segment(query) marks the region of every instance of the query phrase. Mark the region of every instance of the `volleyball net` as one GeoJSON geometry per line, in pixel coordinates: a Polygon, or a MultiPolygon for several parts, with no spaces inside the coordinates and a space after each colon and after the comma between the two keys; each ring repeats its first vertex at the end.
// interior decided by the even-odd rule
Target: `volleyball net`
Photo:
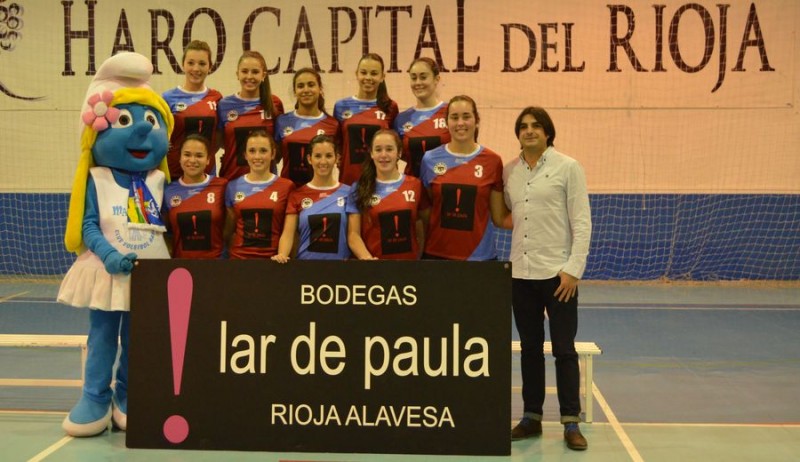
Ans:
{"type": "MultiPolygon", "coordinates": [[[[766,0],[742,4],[630,1],[618,4],[572,0],[557,2],[508,1],[501,4],[468,0],[427,3],[414,0],[377,6],[373,2],[345,0],[303,4],[281,0],[264,7],[260,1],[244,0],[233,6],[215,0],[200,8],[177,1],[145,0],[124,8],[93,2],[0,2],[0,118],[3,167],[0,176],[0,275],[16,278],[63,274],[75,258],[64,250],[63,237],[67,206],[78,153],[78,110],[94,70],[116,50],[135,50],[152,59],[157,70],[150,85],[161,93],[184,80],[176,66],[189,39],[207,40],[215,53],[215,69],[207,83],[226,95],[237,92],[236,63],[243,49],[260,50],[267,59],[272,87],[288,109],[295,105],[290,83],[293,71],[308,65],[321,70],[328,112],[336,100],[356,93],[355,66],[365,50],[383,55],[390,95],[403,110],[415,103],[405,70],[415,55],[431,56],[443,66],[438,92],[442,101],[463,93],[477,100],[481,117],[479,142],[510,160],[519,153],[513,125],[519,111],[530,104],[547,108],[556,125],[556,149],[579,160],[586,171],[594,230],[585,278],[607,280],[800,280],[800,118],[798,100],[797,5],[791,0],[766,0]]],[[[508,258],[509,233],[497,232],[500,258],[508,258]]]]}

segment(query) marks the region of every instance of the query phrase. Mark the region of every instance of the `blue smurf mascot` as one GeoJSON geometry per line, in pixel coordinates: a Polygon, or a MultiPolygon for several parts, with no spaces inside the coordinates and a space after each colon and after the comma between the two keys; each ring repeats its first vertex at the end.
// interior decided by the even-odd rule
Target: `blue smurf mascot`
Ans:
{"type": "Polygon", "coordinates": [[[63,279],[58,296],[58,301],[72,306],[89,308],[90,323],[84,385],[81,398],[61,424],[68,435],[81,437],[97,435],[105,431],[112,420],[115,426],[124,430],[127,424],[127,389],[129,328],[130,276],[136,258],[170,258],[163,236],[165,229],[159,214],[165,183],[168,179],[166,155],[174,121],[168,104],[148,86],[153,67],[148,58],[136,53],[124,52],[110,57],[100,67],[89,87],[82,110],[81,154],[73,185],[65,236],[66,249],[79,255],[63,279]],[[118,353],[120,349],[114,388],[111,388],[112,376],[118,353]]]}

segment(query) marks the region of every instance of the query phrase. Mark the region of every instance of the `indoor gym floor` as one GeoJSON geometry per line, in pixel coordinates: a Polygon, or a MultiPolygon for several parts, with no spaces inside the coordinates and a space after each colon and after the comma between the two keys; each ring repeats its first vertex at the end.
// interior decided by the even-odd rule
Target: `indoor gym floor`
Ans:
{"type": "MultiPolygon", "coordinates": [[[[236,452],[126,449],[124,432],[106,433],[96,438],[76,439],[65,436],[59,424],[80,394],[79,388],[38,388],[0,387],[0,461],[379,461],[626,461],[800,461],[800,285],[760,283],[683,284],[679,283],[632,284],[587,282],[581,283],[579,340],[597,342],[604,354],[594,357],[594,422],[580,426],[590,445],[586,452],[569,451],[563,444],[555,394],[547,396],[543,437],[511,443],[511,457],[499,457],[310,453],[236,452]]],[[[86,334],[87,312],[54,303],[58,281],[25,281],[9,279],[0,281],[0,334],[86,334]]],[[[79,351],[37,348],[0,348],[0,377],[79,378],[79,351]]],[[[522,410],[521,396],[512,394],[512,416],[517,420],[522,410]]],[[[518,356],[512,364],[513,385],[520,386],[518,356]]],[[[548,385],[554,385],[553,360],[548,358],[548,385]]]]}

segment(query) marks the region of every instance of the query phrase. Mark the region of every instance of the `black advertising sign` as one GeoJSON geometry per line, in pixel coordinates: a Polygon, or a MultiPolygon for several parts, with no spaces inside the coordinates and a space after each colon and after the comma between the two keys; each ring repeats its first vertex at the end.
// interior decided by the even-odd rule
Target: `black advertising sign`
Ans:
{"type": "Polygon", "coordinates": [[[486,455],[509,455],[511,335],[510,265],[502,262],[395,261],[292,261],[284,265],[269,261],[140,260],[132,276],[129,403],[127,447],[295,452],[333,452],[486,455]]]}

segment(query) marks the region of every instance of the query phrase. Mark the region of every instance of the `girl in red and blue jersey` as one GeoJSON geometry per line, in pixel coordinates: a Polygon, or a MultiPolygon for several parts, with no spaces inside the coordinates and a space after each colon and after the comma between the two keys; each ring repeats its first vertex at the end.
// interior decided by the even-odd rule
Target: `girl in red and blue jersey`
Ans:
{"type": "Polygon", "coordinates": [[[432,206],[427,233],[424,258],[455,260],[496,260],[496,250],[491,220],[504,209],[502,173],[504,169],[499,155],[477,143],[479,116],[474,100],[465,94],[452,98],[448,104],[447,118],[451,141],[425,154],[422,160],[420,179],[428,191],[432,202],[432,206]]]}
{"type": "Polygon", "coordinates": [[[276,155],[276,147],[274,139],[264,130],[255,130],[245,141],[245,157],[250,168],[248,173],[228,183],[225,198],[225,203],[228,210],[224,236],[229,239],[229,254],[231,259],[268,258],[277,253],[279,239],[283,229],[287,202],[290,194],[294,189],[293,183],[271,172],[276,155]]]}
{"type": "Polygon", "coordinates": [[[424,229],[423,222],[427,217],[429,206],[426,192],[418,178],[399,172],[398,163],[401,152],[401,142],[397,133],[389,129],[380,129],[371,140],[371,155],[365,163],[358,183],[354,185],[347,207],[349,225],[348,230],[348,242],[355,257],[362,260],[381,259],[397,259],[412,260],[419,259],[424,240],[424,229]]]}
{"type": "Polygon", "coordinates": [[[342,260],[350,258],[350,251],[347,242],[347,218],[345,207],[350,190],[350,186],[340,183],[335,176],[335,168],[339,159],[338,147],[333,138],[327,135],[317,135],[309,143],[306,160],[314,172],[314,176],[309,182],[295,190],[290,196],[287,208],[283,232],[280,240],[278,254],[271,258],[282,263],[286,263],[294,252],[299,260],[342,260]]]}
{"type": "Polygon", "coordinates": [[[265,60],[258,51],[245,51],[240,58],[237,67],[237,75],[241,88],[237,93],[222,98],[218,105],[219,130],[223,131],[223,146],[225,152],[221,160],[219,176],[230,180],[235,179],[248,172],[249,168],[244,152],[247,139],[250,133],[260,129],[266,131],[270,136],[274,136],[274,125],[276,118],[284,112],[283,105],[280,99],[272,94],[265,60]]]}
{"type": "Polygon", "coordinates": [[[350,185],[359,179],[363,162],[370,154],[370,140],[379,129],[391,128],[398,113],[398,106],[389,96],[385,81],[384,62],[380,55],[372,52],[360,58],[355,75],[359,85],[357,95],[341,99],[334,105],[334,117],[341,123],[342,163],[340,169],[340,181],[350,185]]]}
{"type": "Polygon", "coordinates": [[[212,157],[206,168],[206,173],[211,173],[215,171],[215,162],[213,157],[216,152],[217,106],[222,96],[218,91],[207,87],[205,82],[208,75],[213,66],[210,47],[205,41],[195,40],[187,44],[182,61],[185,77],[184,84],[163,92],[162,96],[169,106],[175,121],[175,125],[170,141],[170,147],[167,156],[170,175],[172,182],[183,174],[181,167],[181,147],[188,134],[198,134],[209,140],[211,148],[208,152],[212,157]]]}
{"type": "Polygon", "coordinates": [[[408,70],[411,89],[416,99],[416,104],[398,115],[394,122],[394,128],[401,137],[403,144],[404,159],[406,163],[405,172],[419,178],[421,160],[425,152],[433,149],[450,141],[450,134],[447,127],[447,104],[438,99],[436,91],[440,78],[438,65],[432,58],[423,57],[414,60],[408,70]]]}
{"type": "Polygon", "coordinates": [[[279,117],[277,123],[275,137],[280,146],[282,157],[281,177],[291,179],[297,187],[306,184],[314,176],[311,168],[306,162],[308,144],[317,135],[328,135],[334,138],[338,144],[339,123],[335,118],[326,113],[320,73],[312,68],[304,68],[295,72],[293,79],[293,88],[296,99],[295,110],[279,117]]]}
{"type": "Polygon", "coordinates": [[[209,175],[205,171],[211,161],[209,140],[193,132],[186,137],[179,149],[181,154],[180,161],[182,175],[167,185],[164,192],[163,210],[162,214],[171,238],[171,251],[174,258],[218,259],[222,256],[224,245],[223,234],[226,212],[224,200],[227,183],[225,179],[209,175]]]}

